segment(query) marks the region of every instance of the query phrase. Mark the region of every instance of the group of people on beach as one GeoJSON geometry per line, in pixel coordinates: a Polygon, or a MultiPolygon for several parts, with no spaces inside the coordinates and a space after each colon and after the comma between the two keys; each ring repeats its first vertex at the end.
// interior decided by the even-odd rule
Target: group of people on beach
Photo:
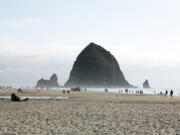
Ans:
{"type": "MultiPolygon", "coordinates": [[[[13,93],[11,95],[11,100],[14,101],[28,101],[28,98],[22,99],[19,97],[15,95],[17,94],[13,93]]],[[[140,91],[136,91],[136,94],[143,94],[143,92],[141,89],[140,91]]],[[[173,92],[174,94],[173,90],[170,90],[170,94],[169,94],[171,97],[172,99],[173,95],[173,92]]],[[[165,90],[165,94],[163,95],[167,96],[168,95],[168,90],[165,90]]],[[[18,92],[22,92],[22,89],[20,88],[16,91],[18,92]]],[[[125,93],[128,93],[130,91],[127,89],[125,89],[125,93]]],[[[72,90],[71,88],[71,91],[80,91],[80,89],[76,90],[78,89],[73,90],[75,89],[72,90]]],[[[119,93],[122,93],[124,91],[120,90],[119,89],[119,93]]],[[[63,89],[63,94],[64,94],[67,92],[64,90],[63,89]]],[[[70,90],[67,91],[68,95],[69,93],[70,95],[70,90]]],[[[108,92],[108,89],[105,89],[105,92],[108,92]]],[[[160,92],[160,95],[162,95],[162,92],[160,92]]],[[[134,93],[133,91],[132,93],[134,93]]],[[[86,92],[86,89],[85,90],[86,92]]]]}
{"type": "MultiPolygon", "coordinates": [[[[172,98],[173,94],[173,90],[170,91],[170,95],[172,98]]],[[[169,95],[168,94],[168,90],[165,91],[165,96],[169,95]]]]}
{"type": "Polygon", "coordinates": [[[67,91],[68,95],[70,94],[70,90],[64,91],[66,90],[63,90],[63,94],[65,94],[67,91]]]}
{"type": "MultiPolygon", "coordinates": [[[[136,89],[135,94],[143,94],[143,90],[137,90],[136,89]]],[[[134,91],[130,91],[127,89],[125,89],[124,92],[127,93],[132,93],[133,95],[134,91]]],[[[173,97],[173,92],[174,94],[173,90],[170,90],[170,96],[173,97]]],[[[167,96],[168,94],[168,90],[166,90],[164,95],[167,96]]],[[[119,93],[123,93],[123,90],[119,90],[119,93]]],[[[103,90],[106,92],[108,92],[108,89],[103,90]]],[[[162,91],[161,90],[160,95],[163,95],[162,91]]],[[[155,91],[154,93],[156,93],[155,91]]]]}
{"type": "Polygon", "coordinates": [[[0,89],[5,89],[3,88],[10,89],[13,87],[9,86],[0,86],[0,89]]]}

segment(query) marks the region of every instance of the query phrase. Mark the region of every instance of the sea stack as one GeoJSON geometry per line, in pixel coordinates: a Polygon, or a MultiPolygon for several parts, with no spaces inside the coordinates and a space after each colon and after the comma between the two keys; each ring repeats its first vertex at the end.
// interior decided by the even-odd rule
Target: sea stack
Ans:
{"type": "Polygon", "coordinates": [[[150,86],[148,80],[145,80],[144,84],[143,82],[143,88],[150,88],[150,86]]]}
{"type": "Polygon", "coordinates": [[[46,89],[51,88],[55,88],[59,87],[57,75],[55,74],[53,74],[50,78],[49,80],[44,80],[43,78],[38,81],[36,87],[37,88],[48,88],[46,89]]]}
{"type": "Polygon", "coordinates": [[[94,43],[90,43],[78,56],[76,60],[70,73],[70,76],[68,80],[65,84],[66,87],[102,87],[100,88],[109,87],[132,87],[125,78],[121,70],[117,61],[113,55],[102,47],[94,43]]]}

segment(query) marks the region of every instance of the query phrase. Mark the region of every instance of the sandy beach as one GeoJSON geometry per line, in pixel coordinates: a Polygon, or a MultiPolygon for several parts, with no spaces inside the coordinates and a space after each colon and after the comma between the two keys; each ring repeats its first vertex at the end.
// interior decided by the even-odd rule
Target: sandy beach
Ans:
{"type": "MultiPolygon", "coordinates": [[[[173,97],[173,98],[157,95],[133,95],[112,93],[90,92],[76,92],[68,94],[63,95],[61,91],[55,91],[50,90],[42,91],[38,92],[34,90],[26,90],[21,93],[17,93],[18,96],[68,96],[72,98],[66,99],[31,99],[26,102],[13,102],[8,99],[0,99],[0,135],[22,135],[26,134],[30,135],[34,134],[53,135],[58,135],[62,134],[69,135],[131,135],[151,134],[156,135],[160,134],[163,135],[169,134],[174,135],[180,134],[180,97],[173,97]]],[[[17,90],[10,90],[0,89],[0,96],[9,96],[9,94],[17,90]]]]}

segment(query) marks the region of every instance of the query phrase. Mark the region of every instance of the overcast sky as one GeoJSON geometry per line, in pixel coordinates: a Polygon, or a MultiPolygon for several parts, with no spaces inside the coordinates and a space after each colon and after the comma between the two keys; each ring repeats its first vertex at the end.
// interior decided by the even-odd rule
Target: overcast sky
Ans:
{"type": "Polygon", "coordinates": [[[77,56],[85,46],[92,42],[99,44],[112,53],[117,59],[126,78],[130,83],[142,87],[143,80],[148,79],[151,87],[158,88],[180,88],[180,13],[180,0],[0,0],[0,84],[5,85],[12,85],[17,87],[22,86],[35,86],[38,79],[43,78],[48,79],[54,73],[58,74],[60,86],[67,81],[74,62],[77,56]]]}

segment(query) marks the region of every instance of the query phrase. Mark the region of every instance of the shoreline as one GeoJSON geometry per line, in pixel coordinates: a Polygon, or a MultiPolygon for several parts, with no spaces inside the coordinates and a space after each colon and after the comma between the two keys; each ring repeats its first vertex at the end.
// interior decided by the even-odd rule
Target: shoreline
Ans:
{"type": "Polygon", "coordinates": [[[101,92],[83,92],[85,91],[77,92],[70,92],[70,94],[67,93],[63,94],[63,92],[58,90],[43,90],[39,91],[35,90],[24,90],[21,92],[17,92],[17,90],[13,89],[14,90],[4,89],[0,89],[0,98],[9,98],[10,100],[10,94],[12,93],[16,93],[16,95],[23,98],[27,98],[27,97],[31,100],[62,100],[70,100],[76,102],[76,101],[89,102],[103,102],[122,103],[142,103],[161,104],[180,104],[180,96],[173,96],[172,98],[169,96],[161,95],[141,94],[129,94],[115,93],[107,92],[109,93],[101,92]]]}

